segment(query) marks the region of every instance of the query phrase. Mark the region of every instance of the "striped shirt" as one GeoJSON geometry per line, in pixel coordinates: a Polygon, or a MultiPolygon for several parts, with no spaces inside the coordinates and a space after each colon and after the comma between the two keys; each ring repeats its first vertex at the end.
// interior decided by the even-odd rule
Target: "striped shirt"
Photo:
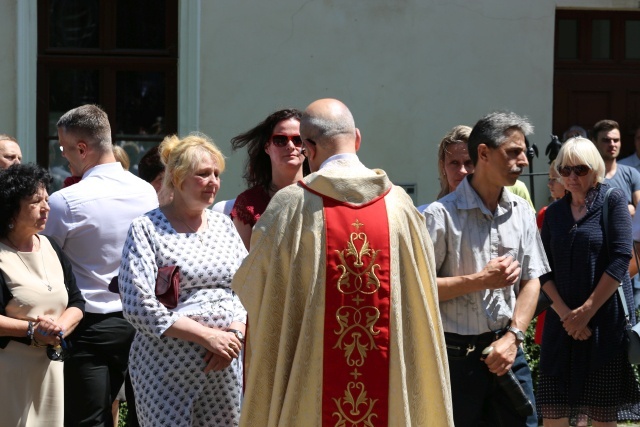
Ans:
{"type": "Polygon", "coordinates": [[[465,335],[476,335],[505,328],[512,317],[521,280],[535,279],[550,270],[535,220],[535,214],[524,199],[507,191],[502,191],[496,211],[492,213],[486,208],[480,197],[471,186],[468,177],[459,184],[455,191],[428,206],[425,212],[427,226],[434,245],[437,277],[452,277],[476,273],[482,270],[490,260],[503,255],[510,255],[519,262],[522,272],[515,285],[497,289],[474,292],[439,303],[444,331],[465,335]]]}

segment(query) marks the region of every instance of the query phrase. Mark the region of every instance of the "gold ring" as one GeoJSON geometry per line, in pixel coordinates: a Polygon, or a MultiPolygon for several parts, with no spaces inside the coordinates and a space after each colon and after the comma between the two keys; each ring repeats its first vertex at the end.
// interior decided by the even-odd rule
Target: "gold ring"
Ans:
{"type": "Polygon", "coordinates": [[[235,349],[235,347],[234,343],[229,343],[228,346],[230,349],[235,349]]]}

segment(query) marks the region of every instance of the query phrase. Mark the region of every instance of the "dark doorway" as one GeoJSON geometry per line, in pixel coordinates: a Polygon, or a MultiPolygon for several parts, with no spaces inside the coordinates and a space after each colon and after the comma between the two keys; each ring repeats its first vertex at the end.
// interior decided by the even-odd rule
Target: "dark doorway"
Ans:
{"type": "Polygon", "coordinates": [[[175,133],[177,129],[178,8],[178,0],[43,0],[38,2],[37,153],[38,163],[51,169],[54,176],[54,187],[58,187],[68,173],[65,160],[61,158],[58,148],[56,122],[65,111],[87,103],[99,104],[107,112],[112,128],[114,144],[122,146],[130,158],[132,170],[135,174],[139,159],[148,149],[157,144],[168,134],[175,133]]]}
{"type": "Polygon", "coordinates": [[[621,127],[623,147],[621,157],[627,156],[633,152],[633,132],[636,126],[640,125],[640,12],[630,11],[618,12],[614,11],[558,10],[556,14],[553,132],[560,137],[571,125],[578,125],[588,130],[600,119],[612,119],[618,121],[621,127]]]}

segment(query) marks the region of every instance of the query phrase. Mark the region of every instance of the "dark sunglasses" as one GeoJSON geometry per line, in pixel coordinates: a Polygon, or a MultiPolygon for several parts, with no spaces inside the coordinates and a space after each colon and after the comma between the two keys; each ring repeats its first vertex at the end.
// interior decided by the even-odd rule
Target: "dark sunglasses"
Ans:
{"type": "Polygon", "coordinates": [[[302,140],[300,135],[295,136],[279,135],[272,135],[271,142],[277,147],[283,147],[287,145],[290,140],[296,148],[302,146],[302,140]]]}
{"type": "Polygon", "coordinates": [[[572,171],[579,177],[582,177],[587,175],[591,169],[588,165],[577,165],[575,166],[566,166],[558,168],[558,172],[561,176],[566,178],[570,176],[572,171]]]}
{"type": "Polygon", "coordinates": [[[62,362],[66,360],[70,355],[71,343],[67,343],[64,339],[61,338],[61,342],[59,346],[53,346],[51,345],[47,346],[46,353],[48,358],[53,361],[58,361],[62,362]]]}

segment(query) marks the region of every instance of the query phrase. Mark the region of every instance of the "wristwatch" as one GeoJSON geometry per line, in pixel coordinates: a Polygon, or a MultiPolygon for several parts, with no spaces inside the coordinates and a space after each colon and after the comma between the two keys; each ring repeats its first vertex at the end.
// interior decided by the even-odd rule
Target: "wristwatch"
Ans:
{"type": "Polygon", "coordinates": [[[519,345],[525,340],[525,336],[524,332],[519,329],[512,326],[507,327],[507,332],[510,332],[514,334],[516,338],[517,345],[519,345]]]}
{"type": "Polygon", "coordinates": [[[245,337],[244,334],[240,331],[236,329],[227,329],[226,331],[234,334],[239,341],[240,341],[243,345],[245,341],[245,337]]]}

